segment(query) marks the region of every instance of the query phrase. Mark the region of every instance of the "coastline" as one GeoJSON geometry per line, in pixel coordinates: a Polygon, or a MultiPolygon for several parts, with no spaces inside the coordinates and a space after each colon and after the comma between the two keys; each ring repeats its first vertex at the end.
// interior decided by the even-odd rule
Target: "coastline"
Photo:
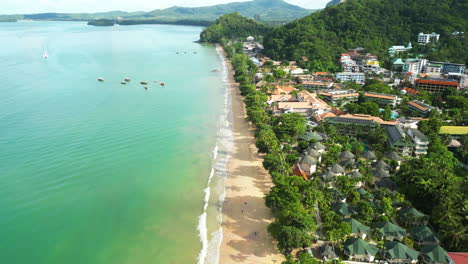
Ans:
{"type": "Polygon", "coordinates": [[[224,57],[228,73],[227,80],[232,102],[232,128],[234,143],[231,156],[228,162],[227,175],[225,182],[225,197],[222,212],[222,237],[219,259],[219,263],[227,264],[232,263],[281,263],[285,258],[278,250],[267,230],[267,226],[274,220],[264,201],[264,197],[272,185],[271,177],[263,167],[261,158],[259,158],[252,129],[246,120],[245,106],[233,76],[233,69],[221,46],[217,44],[215,49],[224,57]]]}

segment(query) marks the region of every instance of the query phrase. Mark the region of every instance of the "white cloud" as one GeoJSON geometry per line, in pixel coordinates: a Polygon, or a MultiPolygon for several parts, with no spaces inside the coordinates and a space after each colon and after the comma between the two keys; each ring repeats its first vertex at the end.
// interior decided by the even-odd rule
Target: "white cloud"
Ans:
{"type": "MultiPolygon", "coordinates": [[[[0,13],[5,14],[31,13],[48,12],[95,12],[119,10],[126,11],[147,11],[174,6],[206,6],[233,2],[233,0],[153,0],[134,0],[130,1],[126,0],[11,0],[13,1],[7,0],[2,5],[0,13]]],[[[289,3],[312,9],[324,7],[329,0],[285,0],[289,3]]],[[[248,1],[246,0],[235,0],[238,2],[248,1]]]]}

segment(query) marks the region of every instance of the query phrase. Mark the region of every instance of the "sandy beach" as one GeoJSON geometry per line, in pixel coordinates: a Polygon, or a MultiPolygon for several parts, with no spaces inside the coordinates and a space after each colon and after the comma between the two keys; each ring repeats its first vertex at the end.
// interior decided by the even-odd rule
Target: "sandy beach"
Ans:
{"type": "MultiPolygon", "coordinates": [[[[263,167],[255,145],[254,132],[245,119],[246,115],[245,108],[238,87],[233,78],[231,64],[227,62],[229,73],[229,87],[232,97],[233,130],[234,144],[231,158],[228,164],[228,176],[226,182],[226,195],[223,210],[223,240],[221,246],[219,264],[240,263],[281,263],[284,259],[277,249],[267,230],[268,225],[273,219],[269,209],[265,206],[264,197],[272,185],[271,179],[268,173],[263,167]]],[[[224,56],[221,46],[217,46],[220,51],[224,56]]]]}

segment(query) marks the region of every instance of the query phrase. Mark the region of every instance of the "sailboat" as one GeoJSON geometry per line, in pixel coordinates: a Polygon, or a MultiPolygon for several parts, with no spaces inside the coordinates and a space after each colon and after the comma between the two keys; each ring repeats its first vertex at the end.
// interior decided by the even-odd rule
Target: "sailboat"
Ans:
{"type": "Polygon", "coordinates": [[[48,58],[48,55],[46,50],[44,50],[43,53],[43,58],[46,59],[48,58]]]}

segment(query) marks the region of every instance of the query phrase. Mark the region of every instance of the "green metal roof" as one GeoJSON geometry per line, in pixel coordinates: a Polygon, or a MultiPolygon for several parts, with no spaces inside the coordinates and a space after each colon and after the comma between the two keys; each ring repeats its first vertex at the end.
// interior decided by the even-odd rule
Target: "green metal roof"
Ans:
{"type": "Polygon", "coordinates": [[[405,236],[406,232],[407,231],[403,228],[388,221],[386,222],[381,222],[374,225],[374,230],[375,228],[376,232],[383,236],[395,236],[393,237],[401,236],[405,236]]]}
{"type": "Polygon", "coordinates": [[[347,254],[351,256],[354,255],[368,255],[375,256],[378,251],[378,248],[370,244],[366,241],[358,238],[352,238],[347,240],[344,244],[344,250],[347,254]]]}
{"type": "Polygon", "coordinates": [[[427,242],[437,242],[439,241],[436,234],[428,227],[426,226],[419,226],[409,230],[410,233],[413,238],[418,241],[427,242]]]}
{"type": "Polygon", "coordinates": [[[398,213],[400,217],[406,220],[413,219],[423,219],[428,217],[427,215],[421,212],[414,208],[402,208],[398,213]]]}
{"type": "Polygon", "coordinates": [[[299,139],[307,141],[315,140],[319,141],[324,139],[317,133],[315,132],[307,132],[303,134],[304,135],[299,136],[299,139]]]}
{"type": "Polygon", "coordinates": [[[352,218],[348,219],[345,219],[344,221],[349,223],[351,227],[351,232],[354,233],[360,233],[369,234],[371,228],[352,218]]]}
{"type": "Polygon", "coordinates": [[[437,245],[427,245],[429,246],[425,246],[421,249],[420,253],[429,260],[434,263],[449,263],[449,258],[447,255],[446,251],[441,247],[437,245]]]}
{"type": "Polygon", "coordinates": [[[333,211],[342,216],[350,216],[359,212],[353,207],[346,203],[338,203],[333,206],[333,211]]]}
{"type": "Polygon", "coordinates": [[[399,242],[393,241],[389,242],[385,242],[384,244],[385,252],[385,257],[391,260],[396,259],[402,260],[406,259],[411,260],[417,260],[419,255],[419,252],[399,242]]]}

